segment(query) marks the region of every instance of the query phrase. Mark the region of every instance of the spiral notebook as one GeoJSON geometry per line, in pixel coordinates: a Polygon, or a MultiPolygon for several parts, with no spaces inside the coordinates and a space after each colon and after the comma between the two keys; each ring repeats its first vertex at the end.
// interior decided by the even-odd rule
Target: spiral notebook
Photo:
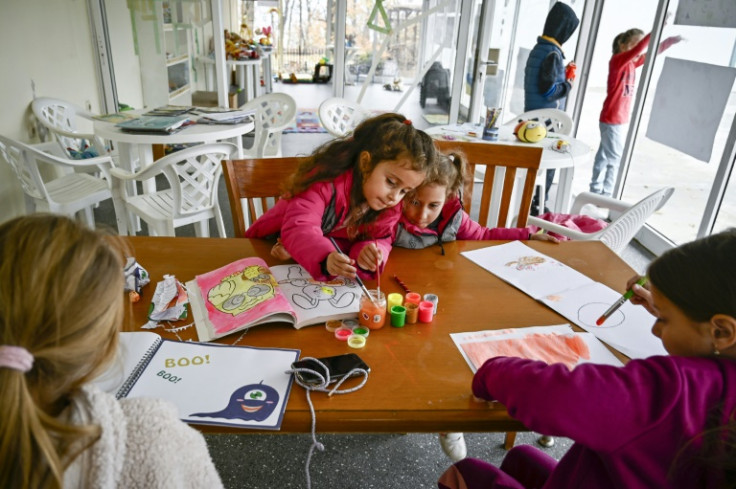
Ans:
{"type": "Polygon", "coordinates": [[[120,345],[117,358],[111,368],[93,382],[101,389],[114,394],[118,398],[161,398],[177,406],[181,420],[191,424],[234,426],[257,429],[279,430],[293,381],[292,375],[285,373],[299,357],[301,350],[224,345],[209,343],[185,342],[167,340],[152,332],[120,332],[120,345]]]}

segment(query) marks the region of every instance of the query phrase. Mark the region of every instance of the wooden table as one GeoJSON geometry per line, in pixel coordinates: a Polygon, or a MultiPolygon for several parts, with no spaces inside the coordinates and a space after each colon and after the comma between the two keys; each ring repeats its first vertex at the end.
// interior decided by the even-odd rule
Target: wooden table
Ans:
{"type": "MultiPolygon", "coordinates": [[[[492,407],[473,401],[471,393],[472,372],[448,334],[454,332],[567,323],[564,318],[460,255],[464,251],[490,246],[501,242],[459,241],[444,244],[446,255],[441,255],[439,246],[421,250],[393,249],[381,282],[382,292],[403,292],[391,277],[396,273],[412,290],[422,293],[434,293],[439,296],[438,313],[431,324],[408,325],[403,328],[386,327],[372,332],[364,349],[354,350],[337,340],[319,324],[298,330],[286,324],[263,325],[252,328],[237,344],[301,349],[301,355],[318,357],[357,352],[371,367],[370,379],[360,391],[328,398],[324,393],[312,393],[319,432],[374,433],[505,431],[524,431],[526,427],[510,418],[503,406],[492,407]]],[[[140,265],[148,270],[152,282],[143,289],[141,301],[133,305],[124,329],[137,330],[144,323],[155,285],[166,274],[173,274],[182,282],[246,256],[260,255],[271,265],[279,264],[269,254],[271,242],[241,239],[143,237],[129,237],[129,241],[140,265]]],[[[564,242],[558,245],[531,240],[528,245],[618,291],[635,272],[601,242],[564,242]]],[[[294,384],[280,432],[310,432],[310,413],[303,389],[294,384]]],[[[197,426],[204,432],[254,432],[223,427],[197,426]]],[[[178,333],[183,340],[197,338],[193,327],[178,333]]],[[[235,333],[219,341],[232,344],[241,334],[235,333]]],[[[169,339],[177,339],[175,334],[154,330],[169,339]]],[[[367,288],[375,288],[375,281],[366,281],[367,288]]]]}

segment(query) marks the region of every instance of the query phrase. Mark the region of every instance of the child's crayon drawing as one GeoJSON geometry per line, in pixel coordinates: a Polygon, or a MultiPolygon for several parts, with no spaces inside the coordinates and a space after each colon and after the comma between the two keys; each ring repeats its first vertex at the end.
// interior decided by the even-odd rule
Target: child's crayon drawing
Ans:
{"type": "Polygon", "coordinates": [[[548,364],[561,363],[572,369],[582,359],[590,359],[590,352],[587,345],[579,335],[561,335],[556,333],[546,334],[537,333],[527,335],[523,337],[463,343],[461,347],[477,370],[487,359],[499,356],[510,356],[543,361],[548,364]]]}

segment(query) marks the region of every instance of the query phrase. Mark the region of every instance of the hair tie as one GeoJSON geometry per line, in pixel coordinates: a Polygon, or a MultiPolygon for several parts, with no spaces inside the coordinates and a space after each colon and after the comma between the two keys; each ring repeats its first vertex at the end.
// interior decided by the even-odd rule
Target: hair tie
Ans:
{"type": "Polygon", "coordinates": [[[408,119],[406,119],[402,122],[407,125],[412,125],[412,121],[408,119]]]}
{"type": "Polygon", "coordinates": [[[20,371],[24,373],[30,371],[33,365],[34,359],[33,355],[26,350],[25,348],[17,346],[0,345],[0,368],[4,367],[20,371]]]}

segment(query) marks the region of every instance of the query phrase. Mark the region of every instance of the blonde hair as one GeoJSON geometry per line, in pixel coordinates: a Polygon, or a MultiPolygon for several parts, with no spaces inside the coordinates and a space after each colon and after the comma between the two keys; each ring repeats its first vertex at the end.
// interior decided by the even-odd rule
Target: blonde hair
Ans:
{"type": "Polygon", "coordinates": [[[431,185],[440,185],[446,187],[446,198],[460,195],[465,182],[467,170],[467,163],[464,154],[460,152],[455,152],[447,154],[438,153],[436,164],[431,166],[425,179],[420,186],[415,191],[423,187],[431,185]]]}
{"type": "Polygon", "coordinates": [[[0,465],[0,487],[62,487],[65,469],[79,454],[99,438],[101,429],[96,425],[72,425],[58,418],[81,386],[99,374],[111,362],[117,348],[117,338],[124,312],[122,240],[87,228],[66,217],[42,214],[13,219],[0,226],[0,344],[24,347],[34,356],[33,368],[27,373],[0,367],[0,465]]]}

